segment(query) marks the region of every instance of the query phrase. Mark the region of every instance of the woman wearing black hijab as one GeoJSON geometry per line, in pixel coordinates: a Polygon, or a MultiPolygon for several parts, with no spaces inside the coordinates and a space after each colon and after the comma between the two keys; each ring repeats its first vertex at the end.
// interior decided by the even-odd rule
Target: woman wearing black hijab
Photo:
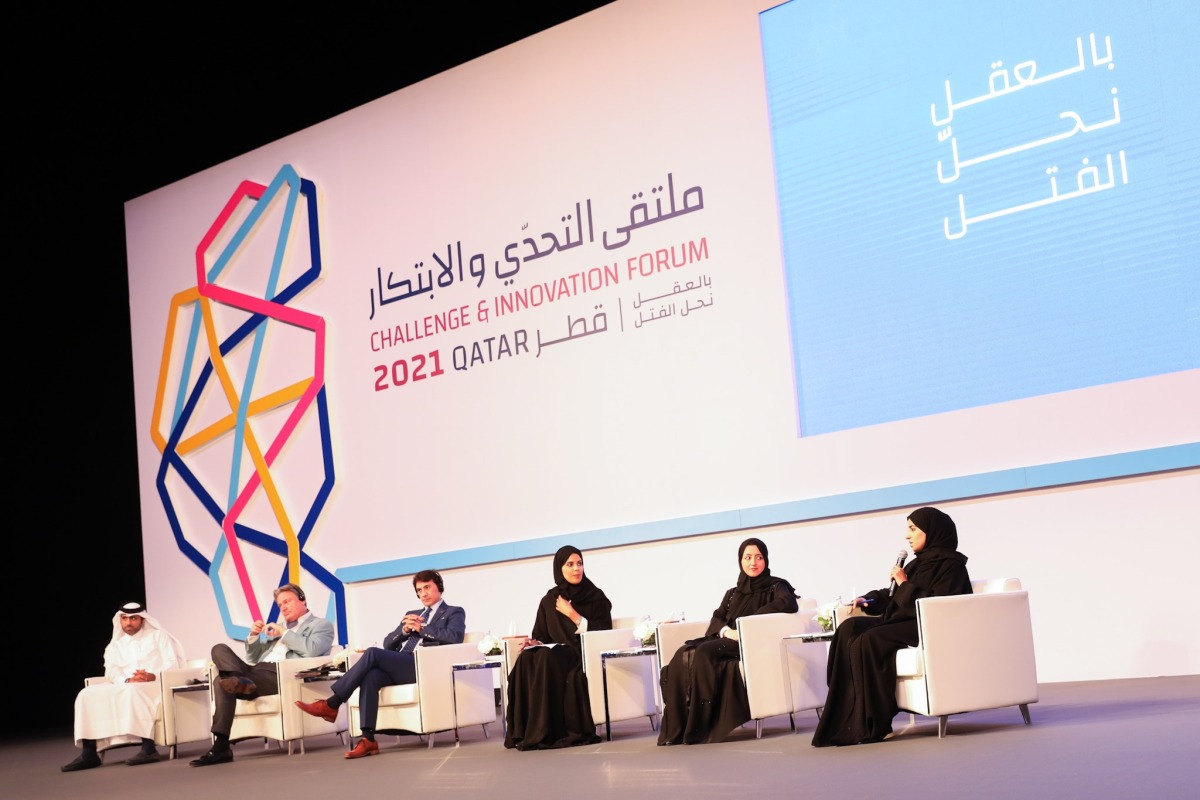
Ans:
{"type": "Polygon", "coordinates": [[[828,695],[812,741],[813,746],[848,745],[881,741],[892,732],[891,721],[899,711],[896,701],[896,653],[902,648],[918,644],[918,636],[915,601],[919,598],[973,593],[966,565],[967,557],[957,552],[958,540],[955,522],[937,508],[922,507],[909,514],[907,539],[915,557],[903,566],[891,568],[896,589],[878,589],[856,599],[854,605],[863,607],[870,616],[849,617],[837,629],[831,645],[827,671],[828,695]]]}
{"type": "Polygon", "coordinates": [[[504,747],[522,750],[547,749],[598,743],[581,656],[581,633],[588,630],[611,630],[611,601],[584,574],[582,553],[576,547],[564,546],[557,551],[553,563],[554,585],[539,603],[531,636],[514,665],[508,679],[507,729],[504,747]]]}
{"type": "Polygon", "coordinates": [[[792,613],[798,610],[797,596],[788,581],[770,574],[767,546],[760,539],[750,538],[739,545],[739,573],[736,586],[728,590],[716,610],[704,637],[686,642],[674,656],[662,675],[663,716],[658,739],[658,745],[711,743],[723,741],[733,730],[751,719],[746,689],[739,669],[740,653],[735,621],[741,616],[779,612],[792,613]]]}

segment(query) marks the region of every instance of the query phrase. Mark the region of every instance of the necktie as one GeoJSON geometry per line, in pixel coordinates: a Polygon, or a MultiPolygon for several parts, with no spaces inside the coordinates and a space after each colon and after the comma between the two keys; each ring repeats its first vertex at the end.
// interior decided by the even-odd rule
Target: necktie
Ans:
{"type": "MultiPolygon", "coordinates": [[[[400,652],[409,653],[415,650],[421,639],[421,634],[413,633],[405,642],[400,652]]],[[[429,619],[430,610],[427,606],[421,614],[422,627],[429,619]]]]}

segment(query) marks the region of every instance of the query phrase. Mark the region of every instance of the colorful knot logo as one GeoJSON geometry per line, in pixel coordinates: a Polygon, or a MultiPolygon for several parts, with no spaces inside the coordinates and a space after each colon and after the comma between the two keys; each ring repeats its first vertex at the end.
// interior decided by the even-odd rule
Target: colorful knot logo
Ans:
{"type": "Polygon", "coordinates": [[[271,593],[275,586],[290,581],[306,585],[305,573],[330,589],[339,642],[347,642],[344,586],[334,575],[303,550],[335,484],[325,380],[325,320],[291,303],[322,274],[316,187],[285,164],[268,187],[245,180],[231,196],[196,248],[196,285],[176,294],[171,301],[150,432],[162,457],[155,482],[178,548],[211,580],[226,632],[233,638],[245,638],[249,625],[234,623],[235,616],[263,619],[258,598],[261,593],[276,619],[271,593]]]}

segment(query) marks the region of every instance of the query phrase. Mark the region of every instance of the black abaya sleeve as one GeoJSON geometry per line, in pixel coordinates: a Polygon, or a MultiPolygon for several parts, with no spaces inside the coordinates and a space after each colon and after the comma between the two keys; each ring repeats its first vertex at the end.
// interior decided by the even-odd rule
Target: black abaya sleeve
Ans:
{"type": "Polygon", "coordinates": [[[705,638],[715,635],[724,627],[730,624],[727,620],[732,600],[732,596],[736,589],[736,587],[727,591],[723,597],[720,605],[714,611],[709,625],[705,634],[705,638]]]}
{"type": "Polygon", "coordinates": [[[972,594],[971,582],[965,563],[959,559],[949,558],[942,558],[931,561],[928,565],[916,570],[910,579],[897,586],[887,610],[886,617],[889,621],[916,618],[916,601],[922,598],[966,594],[972,594]]]}
{"type": "Polygon", "coordinates": [[[785,580],[780,580],[772,588],[768,601],[754,610],[751,614],[784,613],[795,613],[798,609],[798,599],[793,587],[785,580]]]}
{"type": "Polygon", "coordinates": [[[531,638],[543,642],[550,642],[554,641],[549,629],[547,617],[545,597],[539,603],[535,618],[535,622],[531,634],[531,638]]]}

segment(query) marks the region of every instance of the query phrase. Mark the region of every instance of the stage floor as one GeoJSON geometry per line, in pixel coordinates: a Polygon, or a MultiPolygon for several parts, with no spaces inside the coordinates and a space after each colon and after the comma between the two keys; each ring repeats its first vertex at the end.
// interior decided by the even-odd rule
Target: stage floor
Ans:
{"type": "Polygon", "coordinates": [[[236,800],[265,792],[283,797],[492,797],[567,795],[573,799],[618,796],[623,800],[675,798],[729,798],[750,791],[756,796],[848,800],[867,797],[980,799],[1027,797],[1082,798],[1200,798],[1200,676],[1042,684],[1039,702],[1031,707],[1032,725],[1026,728],[1016,707],[951,717],[947,738],[937,739],[937,719],[897,717],[895,738],[877,745],[814,749],[809,743],[816,718],[811,711],[797,717],[797,733],[792,733],[786,716],[769,719],[759,740],[751,723],[722,744],[659,748],[648,720],[624,721],[613,725],[613,741],[558,751],[521,752],[504,750],[499,725],[464,730],[461,746],[455,747],[452,734],[440,734],[431,750],[417,737],[380,737],[381,755],[353,761],[342,759],[343,747],[334,736],[309,739],[304,756],[246,741],[235,746],[235,763],[202,768],[187,764],[207,748],[199,743],[181,746],[179,759],[131,768],[122,763],[135,749],[111,751],[104,767],[66,774],[58,769],[76,756],[69,731],[22,741],[10,727],[0,745],[0,795],[16,798],[170,798],[174,800],[236,800]]]}

